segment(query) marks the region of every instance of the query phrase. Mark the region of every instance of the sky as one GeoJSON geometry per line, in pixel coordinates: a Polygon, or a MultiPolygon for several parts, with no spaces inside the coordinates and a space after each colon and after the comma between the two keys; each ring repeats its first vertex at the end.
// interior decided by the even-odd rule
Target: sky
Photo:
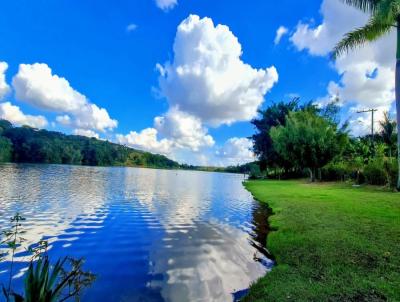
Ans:
{"type": "Polygon", "coordinates": [[[386,110],[393,112],[394,94],[395,37],[393,33],[357,51],[345,55],[336,61],[330,59],[330,51],[346,32],[367,23],[368,16],[336,0],[269,1],[261,0],[239,1],[217,0],[17,0],[4,0],[0,4],[0,117],[17,124],[105,139],[135,148],[165,155],[182,163],[223,166],[240,164],[254,160],[249,138],[255,131],[250,121],[257,116],[257,110],[266,108],[273,103],[299,96],[302,102],[314,101],[322,106],[339,96],[342,121],[348,120],[353,136],[368,133],[371,123],[369,114],[357,114],[359,109],[378,108],[378,120],[386,110]]]}

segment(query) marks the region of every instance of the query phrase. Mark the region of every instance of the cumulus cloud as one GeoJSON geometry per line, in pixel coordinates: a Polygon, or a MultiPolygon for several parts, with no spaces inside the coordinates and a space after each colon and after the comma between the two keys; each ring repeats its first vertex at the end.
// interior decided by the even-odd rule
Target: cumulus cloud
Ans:
{"type": "Polygon", "coordinates": [[[188,148],[194,151],[198,151],[201,147],[209,147],[215,144],[212,137],[207,134],[207,130],[203,127],[199,118],[190,115],[184,112],[180,111],[176,108],[171,108],[164,116],[156,117],[154,123],[155,127],[162,136],[167,138],[171,141],[173,146],[177,148],[188,148]]]}
{"type": "Polygon", "coordinates": [[[362,12],[337,0],[323,0],[321,7],[320,12],[323,17],[323,22],[316,26],[313,21],[309,22],[299,22],[294,33],[290,38],[290,39],[298,50],[308,50],[311,55],[325,55],[329,53],[340,39],[350,30],[364,25],[368,21],[368,16],[362,12]]]}
{"type": "Polygon", "coordinates": [[[8,68],[8,64],[5,62],[0,62],[0,99],[2,99],[10,90],[10,88],[6,81],[5,73],[8,68]]]}
{"type": "MultiPolygon", "coordinates": [[[[333,66],[340,76],[339,82],[331,81],[327,88],[328,93],[322,100],[328,100],[335,96],[339,96],[343,104],[352,104],[358,108],[378,108],[381,115],[384,110],[388,110],[394,100],[395,52],[396,47],[395,43],[396,39],[394,31],[388,35],[373,43],[367,44],[353,52],[346,54],[335,61],[333,66]]],[[[311,55],[320,56],[326,56],[343,37],[345,33],[366,24],[369,16],[358,10],[344,4],[338,0],[324,0],[321,7],[321,13],[323,17],[322,23],[318,25],[300,22],[290,39],[298,50],[307,50],[311,55]]],[[[363,129],[369,129],[371,124],[367,115],[361,116],[349,113],[351,125],[353,134],[361,134],[363,129]]]]}
{"type": "Polygon", "coordinates": [[[162,154],[168,156],[170,155],[172,147],[172,142],[166,139],[158,140],[158,133],[156,129],[152,128],[147,128],[140,132],[132,131],[126,135],[117,134],[116,137],[118,143],[149,152],[162,154]]]}
{"type": "Polygon", "coordinates": [[[126,135],[117,134],[117,141],[125,145],[155,153],[160,153],[165,155],[172,156],[180,150],[187,150],[197,152],[202,148],[213,146],[215,142],[211,136],[207,134],[207,129],[203,127],[199,119],[179,110],[175,108],[171,108],[165,115],[156,117],[154,120],[154,128],[147,128],[138,133],[138,132],[133,131],[126,135]]]}
{"type": "Polygon", "coordinates": [[[287,34],[288,33],[288,29],[286,27],[282,26],[281,26],[277,29],[275,39],[274,38],[274,43],[275,45],[279,44],[283,36],[287,34]]]}
{"type": "Polygon", "coordinates": [[[230,140],[216,152],[214,139],[209,135],[206,126],[216,126],[249,120],[257,114],[257,110],[264,100],[264,96],[278,80],[278,74],[274,66],[264,69],[256,69],[241,60],[242,48],[238,40],[226,25],[215,25],[211,19],[191,15],[178,26],[173,48],[174,52],[173,60],[162,65],[156,64],[160,73],[159,82],[159,93],[168,100],[169,110],[163,115],[155,118],[153,127],[145,129],[139,132],[133,131],[126,135],[117,134],[117,141],[132,147],[156,153],[164,154],[188,163],[235,164],[255,159],[250,149],[252,143],[245,139],[234,138],[230,140]]]}
{"type": "Polygon", "coordinates": [[[15,93],[16,98],[40,109],[47,110],[55,112],[68,114],[69,121],[63,120],[64,124],[76,128],[80,128],[88,130],[95,130],[103,132],[117,127],[117,121],[110,118],[108,112],[103,108],[99,108],[97,105],[90,103],[86,96],[73,89],[68,81],[64,78],[57,75],[53,74],[51,69],[45,64],[34,63],[36,64],[20,64],[18,73],[13,78],[12,83],[15,93]]]}
{"type": "Polygon", "coordinates": [[[227,140],[225,144],[220,149],[216,151],[216,158],[217,156],[216,164],[221,166],[236,165],[242,164],[254,161],[256,158],[252,150],[252,141],[246,138],[240,138],[234,137],[227,140]]]}
{"type": "Polygon", "coordinates": [[[75,129],[73,133],[76,135],[85,136],[91,138],[95,138],[99,139],[99,134],[91,130],[81,129],[75,129]]]}
{"type": "Polygon", "coordinates": [[[27,125],[36,128],[44,128],[48,123],[45,117],[40,115],[39,116],[27,115],[22,112],[18,106],[13,105],[9,102],[0,103],[0,118],[10,121],[12,123],[20,125],[27,125]]]}
{"type": "Polygon", "coordinates": [[[156,2],[157,7],[158,7],[163,10],[166,11],[170,10],[175,7],[178,3],[178,1],[176,0],[155,0],[156,2]]]}
{"type": "Polygon", "coordinates": [[[202,122],[214,126],[225,124],[230,124],[237,121],[247,121],[255,116],[258,108],[264,100],[264,96],[278,80],[278,73],[274,66],[264,69],[256,69],[241,60],[242,48],[238,40],[226,25],[215,25],[210,18],[200,18],[195,15],[191,15],[178,26],[173,49],[175,54],[172,62],[168,62],[163,65],[157,64],[160,72],[159,84],[161,94],[166,97],[170,105],[199,118],[202,122]]]}

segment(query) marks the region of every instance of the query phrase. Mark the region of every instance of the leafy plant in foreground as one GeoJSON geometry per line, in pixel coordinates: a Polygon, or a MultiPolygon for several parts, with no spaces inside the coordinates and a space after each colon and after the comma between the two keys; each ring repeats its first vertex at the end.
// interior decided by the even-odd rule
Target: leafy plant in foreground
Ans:
{"type": "MultiPolygon", "coordinates": [[[[30,261],[29,267],[25,275],[24,295],[17,294],[12,288],[12,280],[15,250],[20,246],[24,239],[20,236],[23,232],[20,227],[23,225],[20,222],[26,219],[18,214],[11,218],[12,226],[10,230],[3,232],[5,239],[1,243],[6,245],[11,251],[11,256],[9,272],[9,281],[6,289],[3,285],[3,294],[7,302],[11,301],[20,302],[61,302],[73,298],[78,301],[82,290],[86,287],[90,286],[95,280],[95,275],[82,269],[84,263],[84,259],[74,259],[70,257],[66,257],[58,260],[55,265],[52,265],[47,254],[48,243],[44,240],[39,241],[37,245],[28,249],[33,255],[30,261]]],[[[0,255],[0,261],[8,254],[4,253],[0,255]]]]}

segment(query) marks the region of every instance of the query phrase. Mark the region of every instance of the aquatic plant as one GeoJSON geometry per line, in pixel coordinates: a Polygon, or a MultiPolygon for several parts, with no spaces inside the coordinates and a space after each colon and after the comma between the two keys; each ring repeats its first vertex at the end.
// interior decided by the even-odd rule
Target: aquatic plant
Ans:
{"type": "MultiPolygon", "coordinates": [[[[52,266],[47,253],[49,243],[45,240],[40,240],[34,247],[30,247],[26,250],[32,254],[28,269],[25,275],[24,286],[24,292],[22,295],[15,292],[12,288],[12,281],[15,251],[26,240],[20,236],[24,233],[21,222],[25,220],[18,212],[15,216],[10,219],[12,226],[9,230],[2,232],[4,239],[0,244],[9,248],[10,257],[9,280],[7,286],[2,286],[3,294],[7,302],[15,301],[16,302],[60,302],[74,298],[77,302],[83,289],[90,286],[95,280],[96,276],[89,272],[83,271],[84,259],[76,259],[69,257],[61,258],[52,266]]],[[[0,254],[0,261],[2,261],[8,253],[4,252],[0,254]]]]}

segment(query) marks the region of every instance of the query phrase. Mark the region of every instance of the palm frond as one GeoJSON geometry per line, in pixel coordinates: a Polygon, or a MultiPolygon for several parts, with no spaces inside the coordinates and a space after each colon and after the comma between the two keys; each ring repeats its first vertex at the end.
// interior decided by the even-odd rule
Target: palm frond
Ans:
{"type": "Polygon", "coordinates": [[[380,0],[377,6],[373,16],[375,19],[382,23],[393,23],[397,20],[400,10],[400,1],[392,0],[380,0]]]}
{"type": "Polygon", "coordinates": [[[371,42],[376,40],[385,34],[389,33],[392,28],[393,24],[389,23],[383,23],[379,22],[376,18],[372,18],[364,27],[358,28],[346,34],[342,40],[336,45],[332,53],[332,58],[336,59],[344,53],[354,49],[366,43],[367,42],[371,42]]]}
{"type": "Polygon", "coordinates": [[[342,2],[346,3],[346,4],[354,7],[361,10],[361,11],[371,13],[375,11],[380,0],[342,0],[342,2]]]}

